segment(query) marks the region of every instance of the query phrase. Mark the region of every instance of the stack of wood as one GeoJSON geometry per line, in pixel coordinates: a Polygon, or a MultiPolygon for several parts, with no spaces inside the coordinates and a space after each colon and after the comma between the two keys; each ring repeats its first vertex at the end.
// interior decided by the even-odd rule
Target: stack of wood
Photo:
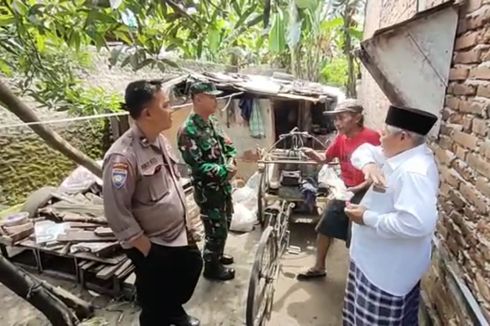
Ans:
{"type": "Polygon", "coordinates": [[[34,230],[34,226],[32,221],[28,218],[28,214],[23,213],[19,213],[7,217],[0,226],[0,234],[2,242],[6,244],[11,245],[16,242],[32,234],[34,230]]]}
{"type": "MultiPolygon", "coordinates": [[[[12,247],[25,249],[22,258],[20,254],[11,258],[13,262],[24,267],[33,268],[40,272],[75,280],[90,289],[114,295],[119,295],[124,286],[131,288],[134,284],[134,267],[129,259],[123,252],[104,215],[102,200],[98,195],[90,193],[71,195],[56,194],[57,201],[50,202],[38,209],[35,218],[30,218],[25,214],[21,213],[7,219],[0,227],[0,243],[12,247]],[[35,261],[35,266],[27,266],[25,260],[35,261]],[[32,259],[24,258],[28,253],[32,255],[32,259]],[[72,268],[65,268],[68,264],[72,268]]],[[[188,180],[183,180],[186,197],[187,213],[187,225],[192,229],[197,241],[202,239],[204,232],[198,207],[194,201],[192,188],[188,180]]]]}

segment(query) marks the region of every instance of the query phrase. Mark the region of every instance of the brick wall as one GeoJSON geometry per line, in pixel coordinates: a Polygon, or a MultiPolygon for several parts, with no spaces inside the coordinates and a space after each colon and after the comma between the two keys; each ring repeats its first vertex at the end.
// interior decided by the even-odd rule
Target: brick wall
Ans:
{"type": "MultiPolygon", "coordinates": [[[[472,325],[468,312],[462,303],[464,299],[457,289],[453,275],[457,275],[467,286],[488,319],[490,318],[490,270],[488,266],[490,259],[490,119],[490,0],[467,0],[465,5],[460,9],[460,18],[444,108],[442,108],[442,121],[439,138],[433,145],[441,173],[440,204],[440,217],[437,234],[440,249],[434,252],[432,268],[423,282],[424,297],[433,321],[437,325],[472,325]]],[[[404,0],[369,0],[366,11],[365,38],[369,38],[376,30],[409,18],[415,13],[416,8],[404,0]]],[[[366,108],[367,122],[372,127],[381,128],[388,101],[367,71],[363,70],[361,85],[359,96],[366,108]]],[[[442,1],[426,0],[425,8],[438,4],[442,1]]]]}
{"type": "Polygon", "coordinates": [[[480,304],[490,316],[490,270],[486,266],[490,258],[490,137],[489,133],[490,119],[490,1],[473,0],[467,2],[460,12],[460,20],[457,35],[443,115],[439,142],[433,146],[440,166],[441,178],[439,236],[442,240],[441,244],[447,249],[450,255],[457,263],[463,278],[480,304]]]}

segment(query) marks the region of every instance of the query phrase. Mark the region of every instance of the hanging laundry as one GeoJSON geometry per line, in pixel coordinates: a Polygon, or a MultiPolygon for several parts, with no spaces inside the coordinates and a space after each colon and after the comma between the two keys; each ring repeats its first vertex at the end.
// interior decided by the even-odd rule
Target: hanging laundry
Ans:
{"type": "Polygon", "coordinates": [[[265,129],[263,120],[262,115],[262,111],[260,106],[258,102],[258,100],[253,100],[252,111],[249,122],[250,133],[252,137],[257,138],[265,138],[265,129]]]}
{"type": "Polygon", "coordinates": [[[244,96],[240,101],[239,106],[241,110],[241,115],[245,121],[249,122],[252,113],[253,107],[254,99],[251,97],[244,96]]]}

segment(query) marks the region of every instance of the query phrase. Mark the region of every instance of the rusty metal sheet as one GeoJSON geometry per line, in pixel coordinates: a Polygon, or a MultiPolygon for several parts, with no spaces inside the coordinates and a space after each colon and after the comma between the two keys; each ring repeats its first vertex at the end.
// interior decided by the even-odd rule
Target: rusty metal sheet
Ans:
{"type": "MultiPolygon", "coordinates": [[[[440,117],[440,113],[443,107],[448,80],[458,19],[458,9],[451,5],[445,4],[418,14],[409,20],[393,26],[377,31],[372,38],[362,42],[358,55],[362,62],[391,102],[418,108],[435,114],[440,117]]],[[[431,130],[433,135],[438,134],[439,124],[431,130]]]]}

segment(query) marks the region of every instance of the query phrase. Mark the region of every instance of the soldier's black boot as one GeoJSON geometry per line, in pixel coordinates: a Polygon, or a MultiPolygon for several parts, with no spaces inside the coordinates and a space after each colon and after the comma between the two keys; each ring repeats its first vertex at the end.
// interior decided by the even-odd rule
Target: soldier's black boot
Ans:
{"type": "Polygon", "coordinates": [[[223,266],[223,264],[218,261],[213,261],[215,262],[205,262],[205,266],[203,274],[204,277],[208,279],[223,281],[234,279],[235,275],[235,270],[231,268],[227,268],[223,266]]]}
{"type": "Polygon", "coordinates": [[[223,254],[220,258],[220,260],[221,264],[225,265],[229,265],[234,263],[234,258],[230,255],[223,254]]]}

